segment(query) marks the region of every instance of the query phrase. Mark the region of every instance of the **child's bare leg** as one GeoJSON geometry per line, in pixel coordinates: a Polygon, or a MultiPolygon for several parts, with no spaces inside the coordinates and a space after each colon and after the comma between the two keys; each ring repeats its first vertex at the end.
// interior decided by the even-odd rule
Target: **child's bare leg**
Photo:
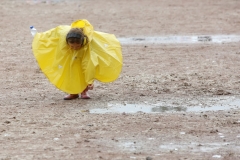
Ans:
{"type": "Polygon", "coordinates": [[[87,94],[88,90],[92,90],[93,88],[93,84],[89,84],[86,88],[81,94],[81,98],[84,99],[90,99],[90,97],[88,93],[87,94]]]}

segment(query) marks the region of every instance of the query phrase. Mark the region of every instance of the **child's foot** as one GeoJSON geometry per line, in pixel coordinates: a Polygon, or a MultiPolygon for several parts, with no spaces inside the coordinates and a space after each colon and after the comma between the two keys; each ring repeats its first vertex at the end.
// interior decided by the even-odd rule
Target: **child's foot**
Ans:
{"type": "Polygon", "coordinates": [[[69,94],[69,95],[64,97],[64,100],[70,100],[74,99],[79,98],[79,95],[77,94],[69,94]]]}
{"type": "Polygon", "coordinates": [[[88,90],[88,86],[81,94],[81,99],[90,99],[90,97],[88,93],[87,94],[88,90]]]}
{"type": "Polygon", "coordinates": [[[90,99],[90,97],[88,93],[86,92],[88,91],[85,91],[81,93],[81,99],[90,99]]]}

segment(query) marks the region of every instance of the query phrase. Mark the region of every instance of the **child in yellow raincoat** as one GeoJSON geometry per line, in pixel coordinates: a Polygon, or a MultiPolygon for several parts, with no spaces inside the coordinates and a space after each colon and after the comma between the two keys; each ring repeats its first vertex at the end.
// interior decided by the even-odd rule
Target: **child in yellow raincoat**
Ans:
{"type": "Polygon", "coordinates": [[[65,100],[70,100],[78,98],[81,92],[81,98],[86,99],[90,98],[87,92],[89,89],[93,89],[93,83],[95,79],[104,82],[111,82],[115,80],[119,77],[122,67],[122,57],[121,46],[115,35],[96,31],[93,30],[93,27],[86,19],[74,21],[70,26],[65,25],[59,26],[43,33],[37,33],[34,37],[32,47],[34,55],[43,73],[44,73],[51,83],[61,90],[70,94],[63,99],[65,100]]]}

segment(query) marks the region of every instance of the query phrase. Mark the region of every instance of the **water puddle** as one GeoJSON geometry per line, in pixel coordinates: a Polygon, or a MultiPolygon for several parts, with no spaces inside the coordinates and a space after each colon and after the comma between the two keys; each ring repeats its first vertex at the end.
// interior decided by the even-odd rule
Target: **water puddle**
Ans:
{"type": "Polygon", "coordinates": [[[37,4],[41,3],[52,4],[56,3],[63,2],[63,0],[26,0],[26,3],[31,4],[37,4]]]}
{"type": "Polygon", "coordinates": [[[198,36],[168,36],[150,37],[138,37],[122,38],[118,38],[121,44],[125,45],[142,44],[180,44],[184,43],[186,44],[193,43],[191,44],[198,43],[222,43],[239,42],[240,40],[240,35],[200,35],[198,36]]]}
{"type": "MultiPolygon", "coordinates": [[[[191,152],[202,152],[206,153],[211,152],[215,153],[214,152],[218,153],[219,150],[223,148],[230,148],[237,151],[238,150],[240,149],[240,146],[236,146],[236,144],[228,142],[212,142],[208,143],[204,142],[200,143],[196,142],[187,143],[183,142],[173,143],[164,143],[160,142],[161,143],[155,149],[160,151],[163,152],[175,152],[175,153],[187,151],[191,150],[191,152]]],[[[145,141],[130,142],[130,141],[121,141],[117,143],[118,147],[124,150],[126,150],[132,152],[143,150],[143,147],[141,146],[153,145],[152,143],[145,141]]],[[[156,143],[160,143],[158,142],[156,142],[156,143]]]]}
{"type": "Polygon", "coordinates": [[[160,103],[158,104],[127,104],[129,103],[121,104],[108,104],[108,107],[106,108],[102,108],[92,109],[88,111],[91,113],[97,113],[101,114],[110,113],[135,113],[139,112],[150,113],[163,113],[182,112],[196,112],[215,111],[227,110],[236,109],[240,109],[240,99],[233,99],[226,104],[218,105],[212,105],[207,107],[201,106],[203,105],[187,107],[185,106],[176,106],[178,107],[171,106],[167,106],[160,103]]]}
{"type": "Polygon", "coordinates": [[[219,142],[221,143],[200,143],[202,144],[197,143],[183,144],[185,143],[177,144],[172,143],[160,145],[159,147],[161,150],[162,151],[176,151],[180,150],[181,151],[188,150],[189,148],[193,149],[190,151],[196,152],[200,152],[198,151],[205,152],[212,152],[219,149],[223,147],[229,147],[230,143],[223,143],[219,142]]]}
{"type": "Polygon", "coordinates": [[[126,142],[122,144],[122,146],[123,148],[128,150],[131,151],[136,151],[137,148],[135,143],[133,142],[126,142]]]}

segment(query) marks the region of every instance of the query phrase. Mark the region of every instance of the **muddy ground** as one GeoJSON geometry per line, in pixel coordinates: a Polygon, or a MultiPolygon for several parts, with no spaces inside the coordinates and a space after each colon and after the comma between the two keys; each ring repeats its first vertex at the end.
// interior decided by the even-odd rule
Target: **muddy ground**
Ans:
{"type": "Polygon", "coordinates": [[[240,1],[236,0],[123,0],[54,0],[50,1],[18,0],[0,0],[0,31],[1,35],[0,44],[0,107],[1,111],[0,122],[0,160],[30,160],[43,159],[70,160],[89,159],[118,160],[137,159],[142,160],[149,159],[160,160],[164,159],[171,160],[179,159],[200,160],[217,159],[240,160],[240,42],[218,43],[204,42],[200,43],[170,44],[149,44],[137,45],[131,44],[122,46],[124,62],[122,73],[117,81],[107,84],[96,82],[94,90],[90,92],[92,99],[88,100],[79,99],[65,102],[62,98],[67,94],[60,91],[50,84],[38,67],[31,50],[32,37],[29,30],[29,26],[34,25],[40,33],[60,25],[67,25],[78,19],[88,19],[96,30],[115,34],[118,38],[143,36],[194,35],[240,35],[240,1]],[[92,109],[104,109],[116,106],[126,106],[130,105],[141,106],[157,106],[158,112],[148,113],[143,112],[129,113],[124,111],[117,113],[91,113],[92,109]],[[211,110],[204,112],[199,109],[193,112],[187,111],[197,106],[211,110]],[[225,106],[224,110],[217,109],[225,106]]]}

